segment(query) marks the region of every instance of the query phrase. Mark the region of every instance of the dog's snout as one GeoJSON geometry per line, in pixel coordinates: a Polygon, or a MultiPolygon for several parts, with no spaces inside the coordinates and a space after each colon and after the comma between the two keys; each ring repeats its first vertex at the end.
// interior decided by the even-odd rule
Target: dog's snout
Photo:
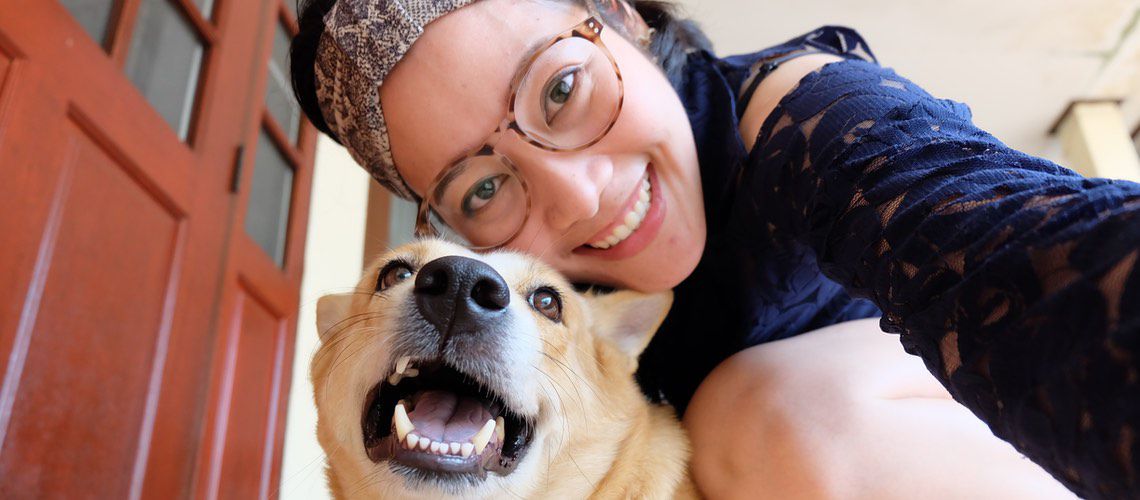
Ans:
{"type": "Polygon", "coordinates": [[[478,323],[498,317],[509,305],[510,295],[508,286],[503,278],[492,267],[478,260],[460,256],[448,256],[429,262],[418,271],[414,286],[415,301],[422,315],[444,333],[455,329],[469,331],[478,329],[478,323]]]}

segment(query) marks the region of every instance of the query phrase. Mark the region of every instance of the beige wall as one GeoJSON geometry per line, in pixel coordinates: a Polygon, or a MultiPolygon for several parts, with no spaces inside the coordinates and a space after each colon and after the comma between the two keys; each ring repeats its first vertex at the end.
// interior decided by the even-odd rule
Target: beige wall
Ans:
{"type": "Polygon", "coordinates": [[[368,192],[368,176],[352,160],[345,150],[323,135],[318,144],[307,240],[293,372],[288,411],[280,494],[283,499],[315,499],[328,498],[324,474],[324,455],[315,438],[316,415],[308,373],[308,364],[318,345],[318,336],[315,324],[315,306],[318,298],[324,294],[344,292],[354,287],[360,276],[368,192]]]}
{"type": "MultiPolygon", "coordinates": [[[[938,96],[966,102],[973,108],[977,123],[1014,147],[1064,163],[1058,141],[1046,132],[1072,98],[1105,96],[1124,98],[1125,119],[1130,130],[1140,121],[1140,36],[1134,28],[1140,0],[681,0],[691,15],[701,22],[722,55],[759,50],[826,24],[844,24],[859,30],[884,65],[890,66],[938,96]]],[[[315,419],[306,367],[317,342],[312,310],[317,296],[354,285],[360,270],[366,200],[365,176],[332,141],[323,140],[319,148],[307,247],[300,323],[289,412],[281,495],[285,499],[325,498],[321,456],[313,435],[315,419]]],[[[414,211],[401,204],[390,226],[405,238],[414,211]]]]}
{"type": "Polygon", "coordinates": [[[1126,121],[1130,131],[1140,120],[1140,32],[1135,26],[1140,0],[681,0],[690,14],[710,33],[720,55],[749,52],[781,42],[825,24],[845,25],[859,30],[883,65],[889,66],[937,96],[965,102],[973,109],[976,123],[1014,148],[1064,163],[1057,143],[1046,134],[1071,99],[1096,96],[1125,97],[1126,121]]]}

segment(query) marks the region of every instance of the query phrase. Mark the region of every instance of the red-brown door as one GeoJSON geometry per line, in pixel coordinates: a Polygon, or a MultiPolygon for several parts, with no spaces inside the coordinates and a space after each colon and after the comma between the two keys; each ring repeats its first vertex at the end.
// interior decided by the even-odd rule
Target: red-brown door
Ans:
{"type": "Polygon", "coordinates": [[[205,497],[242,499],[276,497],[282,456],[299,295],[317,131],[306,122],[291,93],[288,74],[288,42],[297,28],[291,0],[269,0],[263,14],[259,69],[251,94],[253,125],[246,130],[246,168],[242,172],[233,232],[224,277],[224,288],[206,432],[210,452],[202,454],[197,488],[205,497]]]}
{"type": "Polygon", "coordinates": [[[295,29],[293,15],[277,0],[0,0],[0,277],[0,374],[0,498],[274,497],[290,361],[315,135],[279,95],[280,62],[272,62],[274,39],[295,29]]]}

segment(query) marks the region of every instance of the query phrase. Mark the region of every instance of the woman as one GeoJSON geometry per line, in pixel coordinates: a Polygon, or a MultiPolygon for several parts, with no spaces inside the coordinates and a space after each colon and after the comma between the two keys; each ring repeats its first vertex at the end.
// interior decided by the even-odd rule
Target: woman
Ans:
{"type": "Polygon", "coordinates": [[[877,317],[954,395],[1002,437],[1073,490],[1085,496],[1134,496],[1136,402],[1134,348],[1140,275],[1133,267],[1140,241],[1140,227],[1130,221],[1140,206],[1140,185],[1087,178],[1008,148],[971,124],[964,105],[934,99],[912,83],[879,66],[859,35],[844,28],[825,28],[755,54],[717,60],[695,26],[675,18],[663,2],[610,0],[314,0],[303,6],[291,58],[295,90],[306,114],[395,194],[421,202],[420,232],[444,223],[479,248],[505,247],[536,254],[578,282],[651,290],[675,288],[675,308],[643,357],[639,378],[647,393],[678,406],[694,439],[694,475],[707,496],[808,495],[886,497],[987,495],[1041,497],[1065,493],[997,440],[889,342],[870,318],[877,317]]]}

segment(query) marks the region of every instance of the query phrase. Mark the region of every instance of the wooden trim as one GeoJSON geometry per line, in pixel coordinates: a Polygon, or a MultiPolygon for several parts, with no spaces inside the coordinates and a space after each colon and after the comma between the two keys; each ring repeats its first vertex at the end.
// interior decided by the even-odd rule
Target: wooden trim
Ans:
{"type": "Polygon", "coordinates": [[[195,28],[199,35],[208,45],[213,46],[218,41],[218,34],[216,28],[206,19],[202,15],[196,6],[189,0],[169,0],[173,2],[174,6],[183,16],[189,20],[191,25],[195,28]]]}
{"type": "Polygon", "coordinates": [[[280,20],[284,24],[291,35],[296,35],[299,30],[299,23],[290,10],[285,6],[284,2],[287,2],[291,0],[281,0],[278,2],[279,16],[280,20]]]}
{"type": "Polygon", "coordinates": [[[1117,98],[1086,98],[1082,99],[1075,99],[1071,101],[1053,123],[1048,130],[1048,135],[1056,135],[1059,131],[1060,127],[1078,105],[1083,104],[1112,103],[1118,105],[1123,104],[1123,99],[1117,98]]]}
{"type": "Polygon", "coordinates": [[[134,26],[136,22],[142,0],[121,0],[113,26],[109,31],[110,40],[108,53],[118,68],[124,71],[134,26]]]}
{"type": "Polygon", "coordinates": [[[286,158],[293,168],[295,172],[304,167],[305,162],[298,150],[298,146],[289,139],[285,132],[272,116],[267,107],[263,105],[262,116],[262,127],[267,130],[271,139],[286,158]]]}
{"type": "Polygon", "coordinates": [[[366,212],[365,231],[362,268],[366,268],[389,247],[390,224],[392,195],[377,182],[375,182],[369,177],[368,198],[366,212]]]}
{"type": "Polygon", "coordinates": [[[1119,104],[1114,102],[1101,101],[1088,103],[1078,103],[1059,126],[1057,134],[1061,142],[1069,167],[1088,177],[1119,179],[1135,181],[1140,180],[1140,156],[1138,156],[1134,139],[1130,137],[1119,104]]]}

